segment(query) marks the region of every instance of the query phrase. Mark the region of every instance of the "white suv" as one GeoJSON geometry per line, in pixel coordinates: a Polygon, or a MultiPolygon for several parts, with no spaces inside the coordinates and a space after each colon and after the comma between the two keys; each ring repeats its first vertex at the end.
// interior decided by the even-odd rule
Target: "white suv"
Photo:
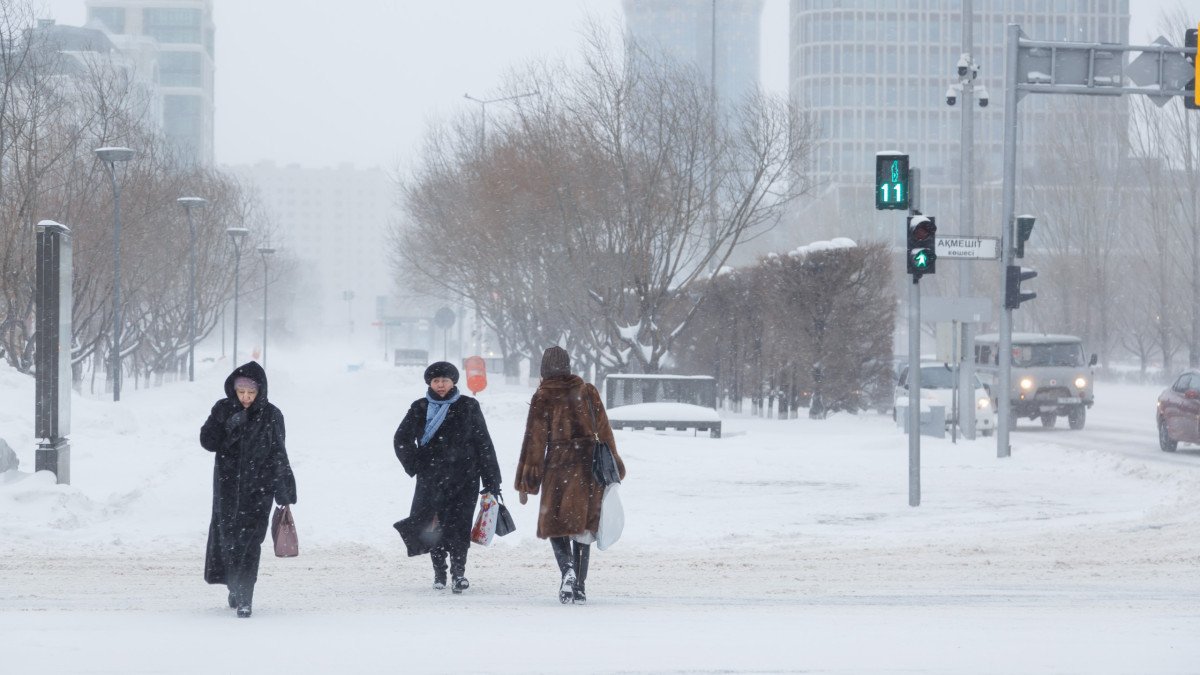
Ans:
{"type": "MultiPolygon", "coordinates": [[[[946,364],[933,361],[922,361],[920,374],[921,398],[931,404],[944,406],[946,414],[946,427],[948,431],[957,421],[957,410],[953,407],[956,372],[946,364]]],[[[976,425],[976,430],[984,436],[990,436],[996,427],[996,408],[990,395],[976,376],[974,392],[976,425]]],[[[908,378],[908,367],[904,366],[901,370],[894,394],[893,418],[899,420],[907,413],[909,399],[907,382],[908,378]]]]}

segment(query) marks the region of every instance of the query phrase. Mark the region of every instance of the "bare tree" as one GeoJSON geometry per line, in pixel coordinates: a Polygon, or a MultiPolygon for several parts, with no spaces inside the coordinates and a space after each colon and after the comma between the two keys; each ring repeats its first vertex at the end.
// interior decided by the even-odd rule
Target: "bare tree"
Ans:
{"type": "Polygon", "coordinates": [[[419,170],[403,187],[406,220],[393,239],[396,265],[470,299],[515,348],[532,355],[553,342],[565,342],[600,370],[633,368],[656,373],[668,358],[674,340],[696,311],[704,291],[694,283],[724,263],[738,243],[772,226],[786,204],[803,192],[803,183],[790,173],[811,148],[811,119],[777,99],[754,95],[727,117],[718,115],[703,79],[695,71],[651,55],[628,42],[614,48],[602,30],[590,32],[582,67],[571,69],[536,65],[511,81],[512,92],[535,90],[539,95],[519,102],[514,117],[489,125],[488,147],[478,147],[478,136],[463,123],[432,132],[419,170]]]}

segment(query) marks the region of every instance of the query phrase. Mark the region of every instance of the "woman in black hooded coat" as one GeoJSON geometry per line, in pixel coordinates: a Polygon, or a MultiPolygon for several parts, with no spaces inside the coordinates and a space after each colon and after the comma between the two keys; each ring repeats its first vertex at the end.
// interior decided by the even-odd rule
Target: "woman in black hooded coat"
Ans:
{"type": "Polygon", "coordinates": [[[229,590],[229,607],[236,607],[238,617],[249,617],[260,559],[261,546],[266,534],[272,501],[287,505],[296,503],[296,484],[286,451],[284,418],[279,409],[268,401],[266,373],[257,362],[249,362],[235,369],[224,382],[226,396],[215,403],[200,432],[200,443],[205,449],[215,453],[212,512],[205,563],[205,580],[211,584],[226,584],[229,590]]]}
{"type": "Polygon", "coordinates": [[[469,586],[465,570],[474,510],[481,482],[485,491],[500,498],[501,475],[494,447],[478,402],[473,398],[460,394],[456,386],[459,375],[456,366],[444,361],[431,364],[423,377],[430,386],[426,396],[413,402],[394,436],[394,450],[407,474],[417,479],[409,518],[395,524],[409,545],[409,556],[430,552],[434,569],[434,589],[446,587],[446,555],[450,556],[451,591],[459,594],[469,586]]]}

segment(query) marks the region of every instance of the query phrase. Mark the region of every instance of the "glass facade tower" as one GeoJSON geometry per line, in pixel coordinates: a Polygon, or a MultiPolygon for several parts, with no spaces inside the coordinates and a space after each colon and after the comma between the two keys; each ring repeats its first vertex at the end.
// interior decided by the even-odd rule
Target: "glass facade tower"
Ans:
{"type": "Polygon", "coordinates": [[[212,164],[214,151],[213,135],[214,117],[214,29],[211,0],[87,0],[88,22],[99,22],[111,33],[152,38],[159,43],[158,69],[161,93],[162,127],[165,135],[180,160],[187,164],[212,164]]]}
{"type": "MultiPolygon", "coordinates": [[[[811,231],[816,236],[834,235],[891,241],[898,235],[894,223],[874,213],[871,198],[875,152],[889,150],[908,152],[913,166],[921,169],[923,212],[958,217],[961,102],[951,108],[946,101],[947,86],[958,80],[954,69],[962,51],[961,0],[791,0],[789,24],[789,95],[795,103],[814,112],[822,136],[811,167],[819,187],[815,200],[838,213],[824,221],[836,224],[837,232],[811,231]]],[[[1016,22],[1030,39],[1063,41],[1128,42],[1129,0],[974,0],[974,58],[981,70],[975,85],[983,84],[989,92],[989,106],[975,109],[975,183],[982,186],[977,211],[990,217],[1002,170],[1005,46],[1005,25],[1016,22]]],[[[1127,132],[1128,108],[1123,97],[1082,102],[1083,97],[1031,96],[1021,102],[1019,132],[1026,141],[1048,133],[1084,109],[1102,119],[1101,125],[1111,129],[1111,152],[1119,152],[1127,132]]],[[[1026,152],[1020,159],[1027,164],[1034,154],[1026,152]]]]}

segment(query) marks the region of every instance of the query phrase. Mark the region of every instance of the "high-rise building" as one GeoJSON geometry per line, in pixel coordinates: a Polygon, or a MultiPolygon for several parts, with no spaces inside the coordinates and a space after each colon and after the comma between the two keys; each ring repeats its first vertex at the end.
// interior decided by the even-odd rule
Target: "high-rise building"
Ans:
{"type": "MultiPolygon", "coordinates": [[[[921,168],[922,210],[958,220],[962,105],[947,106],[947,87],[958,80],[954,70],[962,52],[960,0],[790,0],[789,85],[792,101],[816,114],[821,136],[811,164],[811,177],[818,186],[810,203],[822,206],[820,215],[804,208],[804,221],[791,224],[791,244],[833,235],[892,241],[901,236],[894,219],[873,211],[873,177],[875,152],[893,150],[910,153],[912,166],[921,168]]],[[[1129,0],[1080,0],[1049,2],[1026,0],[974,0],[973,56],[981,71],[976,83],[987,86],[989,106],[973,108],[975,183],[982,186],[976,210],[988,216],[999,210],[999,182],[1002,176],[1005,30],[1008,23],[1018,23],[1028,38],[1053,41],[1128,42],[1129,0]]],[[[1084,102],[1080,96],[1027,96],[1020,105],[1020,138],[1042,139],[1083,110],[1100,117],[1100,125],[1111,130],[1105,155],[1119,153],[1127,130],[1128,105],[1122,96],[1084,102]]],[[[1020,159],[1027,164],[1036,155],[1027,151],[1020,159]]]]}
{"type": "Polygon", "coordinates": [[[214,27],[211,0],[87,0],[88,24],[101,23],[111,34],[154,38],[159,44],[157,66],[160,89],[163,134],[184,163],[212,164],[214,155],[214,27]]]}
{"type": "Polygon", "coordinates": [[[115,78],[130,86],[126,96],[120,100],[126,111],[151,130],[161,131],[162,118],[156,67],[158,48],[156,40],[112,35],[101,29],[60,25],[50,19],[38,20],[36,26],[26,31],[26,37],[31,47],[59,54],[63,59],[46,62],[54,64],[58,75],[77,90],[87,90],[99,85],[94,78],[115,78]]]}
{"type": "Polygon", "coordinates": [[[718,97],[723,106],[735,105],[746,94],[759,87],[760,69],[760,26],[763,0],[716,1],[712,0],[622,0],[627,32],[638,43],[650,49],[658,49],[682,63],[693,65],[714,83],[718,97]]]}
{"type": "Polygon", "coordinates": [[[295,165],[280,166],[272,162],[262,161],[255,164],[225,167],[257,189],[268,219],[277,235],[269,243],[298,262],[306,286],[297,301],[305,315],[290,323],[311,334],[313,328],[335,333],[346,331],[364,332],[376,318],[378,297],[392,295],[393,284],[388,265],[387,231],[395,193],[394,184],[385,171],[379,168],[359,169],[347,163],[333,168],[308,168],[295,165]]]}

